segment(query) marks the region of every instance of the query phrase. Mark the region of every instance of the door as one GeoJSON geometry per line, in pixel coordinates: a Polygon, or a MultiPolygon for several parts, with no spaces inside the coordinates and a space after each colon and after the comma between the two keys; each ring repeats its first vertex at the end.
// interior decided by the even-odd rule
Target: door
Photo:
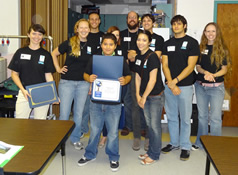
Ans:
{"type": "Polygon", "coordinates": [[[222,31],[223,37],[224,40],[228,48],[229,48],[232,60],[232,74],[230,79],[225,85],[225,87],[230,89],[231,95],[231,99],[230,104],[231,102],[231,107],[229,112],[224,112],[223,122],[223,126],[238,126],[238,90],[237,92],[238,86],[238,54],[237,50],[238,46],[238,34],[237,36],[238,30],[238,1],[234,1],[224,2],[220,1],[215,3],[215,20],[219,25],[222,31]]]}

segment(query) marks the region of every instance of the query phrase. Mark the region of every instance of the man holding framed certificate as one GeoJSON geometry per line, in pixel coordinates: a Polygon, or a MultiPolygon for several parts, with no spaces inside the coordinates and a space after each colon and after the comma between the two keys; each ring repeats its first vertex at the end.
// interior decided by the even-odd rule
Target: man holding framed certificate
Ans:
{"type": "Polygon", "coordinates": [[[82,166],[93,160],[95,160],[97,155],[98,143],[100,139],[100,135],[104,124],[105,123],[108,132],[108,136],[106,148],[106,154],[108,154],[110,162],[110,166],[112,171],[117,171],[119,167],[119,149],[118,126],[121,112],[120,93],[121,86],[123,86],[129,83],[131,79],[131,73],[127,64],[123,57],[116,57],[115,54],[116,45],[117,41],[115,35],[107,33],[103,36],[101,45],[102,49],[102,57],[94,55],[93,59],[89,60],[89,62],[84,74],[84,79],[89,82],[93,84],[93,88],[91,100],[90,105],[90,115],[91,127],[90,138],[83,157],[78,161],[78,165],[82,166]]]}

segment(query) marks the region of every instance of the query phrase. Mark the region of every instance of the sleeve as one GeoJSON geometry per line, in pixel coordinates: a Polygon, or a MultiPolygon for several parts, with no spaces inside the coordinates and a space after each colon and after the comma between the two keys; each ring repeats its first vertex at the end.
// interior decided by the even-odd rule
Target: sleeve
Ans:
{"type": "Polygon", "coordinates": [[[222,65],[226,66],[227,64],[227,59],[225,57],[222,62],[222,65]]]}
{"type": "Polygon", "coordinates": [[[13,56],[10,63],[9,62],[8,68],[16,72],[20,72],[20,52],[18,49],[13,56]]]}
{"type": "Polygon", "coordinates": [[[54,66],[53,61],[51,54],[50,54],[47,50],[45,55],[46,57],[45,72],[46,73],[54,73],[56,71],[54,66]]]}
{"type": "Polygon", "coordinates": [[[163,49],[164,42],[164,38],[160,36],[158,36],[158,38],[156,40],[155,47],[155,51],[162,51],[163,49]]]}
{"type": "Polygon", "coordinates": [[[202,58],[202,54],[200,52],[196,65],[201,65],[202,58]]]}
{"type": "Polygon", "coordinates": [[[167,42],[165,42],[163,46],[162,53],[162,55],[168,55],[167,48],[167,42]]]}
{"type": "Polygon", "coordinates": [[[194,39],[193,38],[189,49],[189,56],[199,56],[200,55],[200,51],[198,41],[194,39]]]}
{"type": "Polygon", "coordinates": [[[70,42],[67,40],[63,42],[58,46],[58,49],[60,53],[60,54],[64,54],[64,53],[68,52],[68,50],[70,46],[70,42]]]}
{"type": "Polygon", "coordinates": [[[92,60],[93,62],[92,56],[91,56],[86,67],[85,72],[86,73],[90,75],[92,74],[92,60]]]}
{"type": "Polygon", "coordinates": [[[148,59],[147,64],[147,68],[149,72],[150,72],[155,69],[158,68],[160,68],[160,62],[157,55],[154,53],[153,54],[152,53],[148,59]]]}

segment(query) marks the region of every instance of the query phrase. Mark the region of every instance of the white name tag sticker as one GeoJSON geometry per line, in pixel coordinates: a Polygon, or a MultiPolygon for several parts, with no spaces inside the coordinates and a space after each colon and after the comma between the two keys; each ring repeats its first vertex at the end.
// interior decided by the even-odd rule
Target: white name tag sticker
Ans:
{"type": "Polygon", "coordinates": [[[91,47],[89,46],[87,46],[87,54],[91,54],[91,47]]]}
{"type": "Polygon", "coordinates": [[[124,41],[126,41],[130,42],[131,41],[131,37],[124,37],[124,41]]]}
{"type": "Polygon", "coordinates": [[[136,65],[140,66],[141,64],[141,60],[139,60],[137,59],[135,63],[136,65]]]}
{"type": "Polygon", "coordinates": [[[202,51],[202,54],[208,55],[209,50],[205,49],[207,50],[202,51]]]}
{"type": "Polygon", "coordinates": [[[40,57],[39,61],[44,62],[45,58],[45,56],[44,55],[40,55],[40,57]]]}
{"type": "Polygon", "coordinates": [[[21,54],[20,59],[26,60],[30,60],[31,59],[31,55],[27,54],[21,54]]]}
{"type": "Polygon", "coordinates": [[[181,49],[184,49],[184,51],[187,47],[188,41],[184,41],[182,45],[181,49]]]}
{"type": "Polygon", "coordinates": [[[155,47],[148,47],[154,52],[155,51],[155,47]]]}
{"type": "Polygon", "coordinates": [[[117,53],[118,55],[122,55],[122,50],[118,50],[117,53]]]}
{"type": "Polygon", "coordinates": [[[173,51],[175,51],[175,46],[168,46],[167,48],[168,52],[173,51]]]}

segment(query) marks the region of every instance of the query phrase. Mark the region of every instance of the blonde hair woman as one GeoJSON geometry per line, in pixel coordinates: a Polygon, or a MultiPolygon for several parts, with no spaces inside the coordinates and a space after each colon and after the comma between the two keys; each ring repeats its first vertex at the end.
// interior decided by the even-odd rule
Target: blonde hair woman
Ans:
{"type": "Polygon", "coordinates": [[[58,89],[59,93],[60,101],[60,120],[68,120],[71,110],[72,103],[74,100],[73,115],[74,121],[76,125],[70,137],[70,139],[75,148],[79,150],[83,149],[82,143],[80,143],[82,115],[90,84],[83,79],[83,75],[86,66],[91,55],[91,48],[87,42],[87,37],[90,31],[89,22],[85,19],[81,19],[75,23],[74,30],[75,36],[74,36],[60,44],[52,53],[53,61],[57,72],[61,74],[61,78],[58,89]],[[61,68],[58,61],[57,56],[66,53],[66,59],[63,67],[61,68]]]}
{"type": "Polygon", "coordinates": [[[195,150],[202,146],[200,140],[200,135],[208,135],[208,121],[210,124],[210,134],[213,135],[220,136],[222,128],[222,118],[221,120],[222,112],[222,106],[224,98],[224,91],[225,93],[224,84],[224,75],[229,75],[231,72],[231,61],[228,49],[226,47],[223,40],[221,31],[219,27],[216,23],[212,22],[205,26],[201,40],[200,49],[201,55],[196,66],[197,72],[198,70],[197,80],[195,84],[195,88],[198,110],[198,117],[199,121],[197,139],[195,145],[192,146],[192,149],[195,150]]]}

